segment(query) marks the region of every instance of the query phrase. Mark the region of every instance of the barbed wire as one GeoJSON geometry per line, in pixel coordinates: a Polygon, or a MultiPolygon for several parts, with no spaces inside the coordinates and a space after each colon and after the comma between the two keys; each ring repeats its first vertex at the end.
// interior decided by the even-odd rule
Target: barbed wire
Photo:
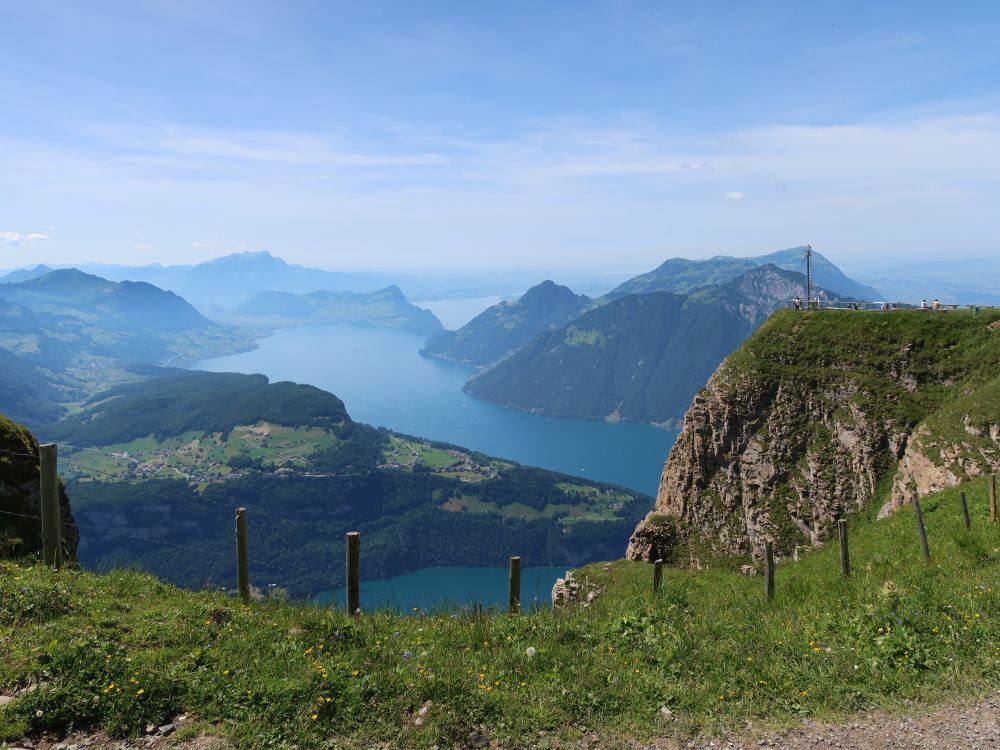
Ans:
{"type": "MultiPolygon", "coordinates": [[[[229,555],[211,548],[180,544],[151,536],[140,536],[124,530],[103,528],[87,524],[83,524],[74,520],[65,524],[81,530],[91,531],[107,535],[123,536],[137,541],[148,542],[199,554],[206,554],[235,565],[235,560],[229,555]]],[[[297,575],[291,571],[275,564],[251,557],[250,563],[254,565],[269,568],[293,578],[297,575]]],[[[40,521],[42,517],[38,515],[18,513],[10,511],[0,511],[0,514],[10,516],[40,521]]]]}
{"type": "MultiPolygon", "coordinates": [[[[358,591],[363,595],[402,609],[404,605],[414,610],[425,610],[438,605],[454,605],[460,608],[468,606],[502,606],[502,602],[489,604],[470,598],[460,600],[447,597],[439,592],[425,591],[410,591],[406,593],[379,591],[362,587],[358,591]]],[[[73,521],[67,525],[81,529],[109,535],[123,536],[141,542],[148,542],[201,555],[206,554],[235,567],[235,560],[230,555],[211,548],[180,544],[153,537],[141,536],[125,531],[98,527],[73,521]]],[[[255,558],[249,558],[250,566],[266,568],[293,579],[301,575],[281,566],[255,558]]],[[[522,602],[535,603],[546,600],[546,589],[539,576],[535,576],[535,591],[527,594],[522,593],[522,602]]],[[[336,603],[346,589],[346,583],[332,586],[323,592],[325,601],[336,603]]],[[[0,510],[0,515],[22,518],[41,522],[42,516],[0,510]]],[[[269,588],[282,584],[267,584],[269,588]]],[[[498,577],[503,569],[498,567],[498,577]]],[[[315,595],[306,598],[314,599],[315,595]]]]}
{"type": "MultiPolygon", "coordinates": [[[[140,542],[149,543],[200,555],[207,555],[226,564],[235,566],[236,562],[233,556],[214,549],[206,541],[206,546],[185,545],[150,536],[142,536],[119,529],[109,529],[74,521],[66,525],[99,534],[123,537],[140,542]]],[[[380,592],[361,587],[360,593],[401,607],[405,604],[455,604],[460,606],[483,605],[480,601],[470,600],[459,602],[443,596],[439,592],[413,591],[403,594],[380,592]]],[[[269,512],[258,506],[251,505],[251,519],[258,518],[284,523],[318,523],[326,519],[310,519],[279,515],[269,512]]],[[[271,574],[293,579],[301,577],[301,572],[295,572],[277,564],[252,557],[249,562],[252,566],[269,570],[271,574]]],[[[59,463],[85,471],[103,475],[120,481],[122,477],[105,471],[58,458],[59,463]]],[[[305,478],[346,478],[368,475],[372,472],[355,472],[347,474],[297,475],[305,478]]],[[[8,511],[0,511],[2,515],[27,519],[41,522],[42,516],[8,511]]],[[[101,450],[56,443],[56,445],[73,450],[90,450],[128,460],[116,453],[101,450]]],[[[329,537],[340,537],[347,532],[321,529],[313,526],[313,533],[329,537]]],[[[0,449],[1,454],[40,460],[39,455],[0,449]]],[[[329,588],[327,598],[331,601],[336,601],[338,593],[346,589],[346,584],[340,584],[329,588]]],[[[538,601],[540,593],[537,589],[530,599],[538,601]]],[[[426,610],[426,606],[412,608],[426,610]]]]}
{"type": "Polygon", "coordinates": [[[39,461],[39,456],[36,454],[31,454],[18,452],[0,448],[0,452],[5,454],[14,456],[31,458],[39,461]]]}

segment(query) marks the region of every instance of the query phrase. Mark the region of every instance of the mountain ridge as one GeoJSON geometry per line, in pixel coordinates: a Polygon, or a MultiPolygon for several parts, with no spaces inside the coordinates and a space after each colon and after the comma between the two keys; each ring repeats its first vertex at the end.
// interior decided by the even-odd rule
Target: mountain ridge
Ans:
{"type": "MultiPolygon", "coordinates": [[[[547,414],[598,419],[621,419],[668,425],[679,419],[686,405],[722,359],[777,307],[785,305],[792,296],[804,294],[804,276],[769,265],[756,267],[721,286],[705,286],[685,295],[659,291],[646,294],[626,295],[589,310],[561,329],[539,335],[531,343],[490,369],[473,377],[465,387],[470,394],[503,405],[547,414]]],[[[824,299],[831,296],[824,290],[817,290],[824,299]]]]}
{"type": "Polygon", "coordinates": [[[494,364],[517,351],[541,333],[564,325],[588,308],[592,302],[587,296],[574,294],[568,287],[546,280],[532,287],[516,300],[501,302],[488,308],[456,331],[444,331],[428,339],[420,354],[458,362],[481,368],[494,364]]]}
{"type": "MultiPolygon", "coordinates": [[[[681,258],[669,259],[651,271],[624,282],[607,294],[610,299],[629,294],[663,291],[686,293],[702,286],[723,284],[756,267],[773,265],[784,270],[805,273],[805,245],[754,257],[738,257],[719,255],[703,260],[692,260],[681,258]]],[[[882,296],[876,289],[852,280],[818,251],[812,250],[813,280],[816,285],[842,297],[871,301],[881,300],[882,296]]]]}
{"type": "Polygon", "coordinates": [[[352,323],[399,329],[422,336],[429,336],[443,330],[443,326],[433,312],[410,304],[398,286],[391,285],[369,293],[344,291],[318,290],[303,294],[279,291],[259,292],[232,311],[234,317],[274,326],[291,326],[320,323],[352,323]]]}

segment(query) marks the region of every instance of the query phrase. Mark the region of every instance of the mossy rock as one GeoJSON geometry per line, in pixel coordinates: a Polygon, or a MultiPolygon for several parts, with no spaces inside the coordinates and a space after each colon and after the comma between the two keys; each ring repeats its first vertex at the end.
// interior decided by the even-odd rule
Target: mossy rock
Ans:
{"type": "MultiPolygon", "coordinates": [[[[27,428],[0,414],[0,556],[30,555],[40,553],[42,546],[40,517],[40,492],[38,442],[27,428]]],[[[60,480],[59,490],[63,531],[62,535],[64,561],[75,561],[79,540],[79,533],[74,523],[67,494],[60,480]]]]}

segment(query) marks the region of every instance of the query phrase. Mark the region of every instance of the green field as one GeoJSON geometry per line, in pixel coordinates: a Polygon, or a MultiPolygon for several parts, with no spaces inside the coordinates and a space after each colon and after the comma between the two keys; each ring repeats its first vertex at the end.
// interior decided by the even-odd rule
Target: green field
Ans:
{"type": "Polygon", "coordinates": [[[157,478],[184,478],[194,482],[221,481],[245,470],[232,468],[228,462],[238,457],[261,461],[262,467],[307,469],[309,465],[308,456],[313,452],[337,445],[340,441],[333,433],[320,428],[286,427],[264,422],[256,425],[235,427],[225,438],[221,433],[189,432],[160,441],[151,436],[122,443],[103,446],[98,450],[83,449],[67,453],[64,459],[69,463],[62,469],[67,476],[79,473],[99,481],[139,481],[157,478]]]}
{"type": "MultiPolygon", "coordinates": [[[[189,432],[159,441],[151,435],[128,442],[102,446],[96,450],[88,448],[64,451],[62,471],[67,476],[77,476],[95,481],[141,481],[159,478],[180,478],[199,483],[220,481],[247,473],[247,469],[230,467],[231,460],[240,457],[260,461],[259,468],[309,471],[309,455],[342,442],[330,431],[313,427],[289,427],[264,422],[251,426],[237,426],[225,438],[221,433],[189,432]]],[[[423,467],[445,476],[475,482],[496,478],[499,471],[512,464],[495,460],[482,460],[470,452],[436,446],[431,443],[392,435],[383,451],[383,468],[406,470],[423,467]]],[[[579,491],[589,491],[593,488],[578,486],[579,491]]]]}
{"type": "Polygon", "coordinates": [[[469,452],[455,448],[441,447],[429,442],[396,435],[392,435],[383,451],[384,467],[411,470],[421,466],[444,476],[461,479],[468,482],[478,482],[497,477],[499,471],[512,464],[496,460],[484,460],[469,452]]]}

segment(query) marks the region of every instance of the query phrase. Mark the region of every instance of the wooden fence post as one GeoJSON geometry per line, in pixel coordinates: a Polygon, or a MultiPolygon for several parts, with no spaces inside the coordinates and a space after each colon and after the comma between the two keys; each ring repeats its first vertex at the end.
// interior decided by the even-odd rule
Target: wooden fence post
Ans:
{"type": "Polygon", "coordinates": [[[346,551],[346,569],[347,585],[346,598],[347,612],[353,616],[360,616],[360,532],[347,532],[346,539],[347,544],[346,551]]]}
{"type": "Polygon", "coordinates": [[[236,535],[237,557],[237,585],[240,598],[245,602],[250,602],[250,591],[248,545],[248,539],[246,517],[246,509],[242,507],[236,509],[236,535]]]}
{"type": "Polygon", "coordinates": [[[518,613],[520,609],[521,591],[521,558],[518,556],[512,556],[509,560],[508,601],[508,605],[509,613],[514,614],[518,613]]]}
{"type": "Polygon", "coordinates": [[[997,503],[996,480],[996,474],[991,474],[990,479],[989,492],[990,520],[991,524],[995,524],[997,516],[997,503]]]}
{"type": "Polygon", "coordinates": [[[765,542],[765,601],[769,602],[773,600],[775,591],[775,567],[772,541],[765,542]]]}
{"type": "Polygon", "coordinates": [[[915,497],[913,501],[914,510],[916,519],[921,546],[923,559],[925,562],[929,562],[931,558],[928,543],[926,532],[922,515],[919,499],[915,497]]]}
{"type": "Polygon", "coordinates": [[[659,594],[662,584],[662,579],[663,559],[658,559],[654,561],[653,576],[653,592],[654,596],[659,594]]]}
{"type": "Polygon", "coordinates": [[[960,495],[961,506],[965,528],[969,531],[971,528],[971,521],[967,501],[966,492],[961,490],[960,495]]]}
{"type": "Polygon", "coordinates": [[[850,576],[850,565],[848,535],[848,523],[846,519],[838,519],[838,525],[840,548],[840,563],[842,576],[846,578],[850,576]]]}
{"type": "Polygon", "coordinates": [[[58,485],[57,464],[57,446],[53,444],[39,445],[40,471],[40,507],[42,539],[42,558],[44,564],[59,569],[62,565],[62,527],[58,485]]]}

